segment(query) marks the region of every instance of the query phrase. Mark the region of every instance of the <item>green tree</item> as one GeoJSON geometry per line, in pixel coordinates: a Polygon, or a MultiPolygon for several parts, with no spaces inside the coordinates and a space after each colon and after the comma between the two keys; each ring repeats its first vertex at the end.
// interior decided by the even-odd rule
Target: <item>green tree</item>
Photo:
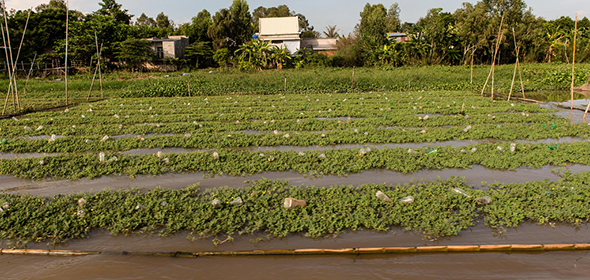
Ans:
{"type": "Polygon", "coordinates": [[[230,59],[230,53],[228,49],[226,48],[223,48],[216,50],[213,56],[213,60],[220,66],[222,67],[226,67],[229,63],[230,59]]]}
{"type": "Polygon", "coordinates": [[[400,14],[401,10],[398,3],[393,3],[395,4],[392,4],[387,13],[386,20],[386,26],[389,31],[388,32],[400,31],[401,29],[401,25],[400,14]]]}
{"type": "Polygon", "coordinates": [[[213,18],[213,22],[208,31],[209,37],[213,39],[213,45],[215,49],[228,48],[232,52],[240,46],[251,39],[252,34],[254,33],[251,16],[249,11],[249,7],[246,1],[242,0],[234,0],[229,9],[223,9],[216,13],[213,18]]]}
{"type": "Polygon", "coordinates": [[[202,64],[202,63],[212,59],[214,53],[210,42],[205,41],[196,42],[192,43],[187,47],[185,48],[184,53],[184,57],[188,59],[193,62],[196,68],[199,68],[202,64]]]}
{"type": "Polygon", "coordinates": [[[122,5],[117,3],[115,0],[104,0],[98,4],[102,7],[94,13],[97,14],[106,16],[110,16],[114,18],[116,24],[122,24],[129,25],[133,15],[130,15],[126,9],[122,9],[122,5]]]}
{"type": "Polygon", "coordinates": [[[169,29],[173,27],[173,24],[171,20],[170,21],[168,16],[167,16],[162,12],[158,14],[155,21],[156,21],[156,25],[158,28],[165,29],[169,29]]]}
{"type": "Polygon", "coordinates": [[[427,63],[432,64],[438,64],[442,62],[446,59],[450,64],[454,63],[458,59],[457,55],[457,50],[454,49],[456,44],[455,39],[454,25],[455,21],[452,14],[442,11],[442,8],[437,8],[433,9],[430,9],[425,17],[420,19],[417,24],[421,31],[421,39],[425,41],[430,47],[428,59],[427,63]],[[454,56],[449,56],[450,54],[454,56]]]}
{"type": "Polygon", "coordinates": [[[360,12],[361,19],[360,23],[356,26],[357,31],[359,35],[358,43],[362,51],[362,61],[368,64],[372,64],[378,61],[378,55],[375,53],[387,42],[386,35],[388,31],[387,28],[387,11],[382,4],[378,4],[372,5],[367,3],[361,13],[360,12]]]}
{"type": "Polygon", "coordinates": [[[196,17],[193,17],[190,23],[186,23],[181,25],[175,33],[178,35],[184,35],[188,36],[191,43],[198,42],[205,42],[203,41],[211,42],[211,38],[207,34],[208,30],[212,24],[212,20],[211,15],[207,10],[203,10],[198,13],[196,17]]]}
{"type": "Polygon", "coordinates": [[[117,57],[120,61],[125,62],[130,69],[135,70],[140,70],[143,63],[147,62],[152,60],[154,56],[150,41],[132,38],[129,38],[124,41],[119,43],[117,57]]]}
{"type": "Polygon", "coordinates": [[[152,18],[145,15],[147,14],[143,13],[137,18],[137,19],[135,23],[136,27],[138,24],[139,26],[152,27],[156,27],[157,25],[156,21],[152,18]]]}

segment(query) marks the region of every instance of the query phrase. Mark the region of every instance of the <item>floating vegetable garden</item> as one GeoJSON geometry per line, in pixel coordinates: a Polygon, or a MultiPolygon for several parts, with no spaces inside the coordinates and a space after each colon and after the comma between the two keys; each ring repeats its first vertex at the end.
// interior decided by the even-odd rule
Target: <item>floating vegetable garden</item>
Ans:
{"type": "MultiPolygon", "coordinates": [[[[265,172],[293,170],[310,176],[343,175],[377,169],[410,173],[423,169],[469,168],[477,164],[491,169],[510,170],[521,167],[563,166],[569,164],[590,165],[590,126],[554,116],[555,112],[535,105],[489,99],[467,91],[439,91],[318,93],[311,90],[298,94],[268,94],[165,97],[114,98],[59,110],[33,113],[0,121],[0,154],[13,154],[21,157],[0,159],[0,174],[35,179],[68,179],[91,178],[110,175],[134,177],[138,175],[195,172],[236,176],[265,172]],[[429,143],[457,140],[484,140],[488,142],[458,146],[434,144],[416,148],[396,147],[376,148],[380,144],[429,143]],[[146,149],[157,150],[166,148],[182,148],[184,152],[135,154],[131,151],[146,149]],[[538,143],[533,140],[559,139],[563,136],[573,140],[566,142],[538,143]],[[28,157],[26,153],[51,154],[39,157],[28,157]],[[312,146],[319,149],[301,151],[296,148],[312,146]]],[[[282,181],[261,180],[244,189],[227,188],[170,190],[166,189],[101,191],[93,194],[58,195],[50,198],[0,193],[0,203],[5,203],[0,214],[0,239],[12,240],[18,243],[49,241],[56,243],[73,238],[86,237],[93,228],[104,228],[116,234],[147,232],[168,235],[187,230],[194,236],[208,236],[265,233],[275,237],[301,232],[311,237],[329,236],[347,230],[367,229],[385,231],[394,226],[419,231],[432,238],[454,235],[480,222],[500,231],[528,220],[540,223],[566,222],[577,225],[590,219],[590,174],[565,174],[560,182],[543,181],[520,184],[497,184],[474,190],[461,179],[414,183],[402,186],[380,185],[317,187],[296,187],[282,181]],[[306,200],[307,206],[288,210],[282,208],[283,200],[288,197],[306,200]],[[374,194],[380,190],[391,199],[390,203],[379,199],[374,194]],[[488,196],[492,202],[486,205],[476,198],[488,196]],[[413,196],[411,203],[403,203],[398,199],[413,196]]]]}

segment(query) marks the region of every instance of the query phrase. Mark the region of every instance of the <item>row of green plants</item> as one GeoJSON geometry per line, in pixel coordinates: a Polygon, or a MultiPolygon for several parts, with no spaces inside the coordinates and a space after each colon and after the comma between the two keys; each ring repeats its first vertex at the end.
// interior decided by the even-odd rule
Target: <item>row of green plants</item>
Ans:
{"type": "Polygon", "coordinates": [[[463,147],[439,146],[412,149],[404,148],[374,149],[336,149],[321,151],[298,152],[293,150],[285,151],[254,152],[231,149],[218,149],[206,152],[171,153],[160,155],[127,155],[114,152],[98,153],[69,154],[32,158],[0,159],[0,174],[35,179],[66,179],[93,178],[105,175],[135,176],[142,175],[156,175],[168,173],[203,172],[210,175],[221,174],[236,176],[266,172],[294,171],[308,175],[344,175],[374,169],[382,169],[407,173],[425,169],[469,168],[474,165],[480,165],[490,169],[510,170],[521,167],[559,166],[569,164],[590,165],[590,142],[579,142],[550,144],[508,143],[482,143],[463,147]]]}
{"type": "MultiPolygon", "coordinates": [[[[176,134],[130,135],[116,139],[98,134],[98,136],[70,136],[58,138],[44,137],[40,139],[32,139],[20,138],[0,141],[0,152],[27,153],[35,152],[42,153],[76,153],[88,151],[122,151],[143,148],[168,148],[172,147],[201,149],[273,146],[323,146],[341,144],[369,144],[437,142],[456,140],[482,140],[487,139],[506,140],[539,140],[549,138],[572,137],[579,137],[581,141],[590,135],[589,126],[584,124],[571,125],[564,121],[559,122],[535,123],[531,124],[511,123],[443,127],[411,128],[393,127],[389,128],[368,126],[364,127],[356,127],[346,123],[340,124],[334,123],[341,128],[333,130],[311,131],[287,131],[275,132],[267,131],[255,133],[236,132],[216,132],[211,129],[197,128],[194,124],[174,126],[175,129],[151,131],[152,132],[168,132],[176,134]]],[[[105,133],[111,131],[121,133],[121,130],[114,126],[108,127],[102,126],[96,130],[105,133]]],[[[151,130],[143,130],[144,133],[151,130]]]]}
{"type": "Polygon", "coordinates": [[[290,186],[287,181],[258,180],[243,188],[223,187],[203,190],[194,185],[180,190],[157,188],[153,190],[138,189],[124,190],[105,190],[95,193],[80,193],[48,197],[16,194],[0,193],[0,239],[7,240],[10,247],[24,247],[31,242],[48,242],[54,245],[75,238],[88,238],[92,230],[105,229],[116,235],[127,235],[137,233],[166,236],[187,231],[192,238],[210,238],[216,245],[222,237],[231,240],[234,236],[260,234],[268,234],[268,238],[282,238],[299,232],[310,238],[332,237],[347,230],[395,231],[394,226],[405,230],[418,232],[428,239],[455,235],[482,222],[498,233],[525,222],[547,225],[566,223],[577,226],[590,220],[590,173],[570,174],[558,182],[539,181],[516,184],[490,184],[487,189],[473,189],[461,178],[397,185],[367,184],[359,186],[303,187],[290,186]],[[283,208],[283,200],[290,197],[307,201],[307,206],[289,210],[283,208]],[[378,190],[384,193],[392,200],[388,202],[375,197],[378,190]],[[476,198],[488,196],[492,202],[486,205],[476,198]],[[400,199],[413,196],[413,203],[404,203],[400,199]],[[212,205],[213,200],[219,200],[219,208],[212,205]],[[233,203],[237,197],[242,203],[233,203]]]}
{"type": "MultiPolygon", "coordinates": [[[[183,76],[179,73],[138,73],[114,72],[106,74],[103,81],[104,94],[109,97],[170,96],[188,96],[188,82],[190,82],[191,95],[202,95],[299,93],[304,92],[315,93],[319,92],[332,93],[336,91],[347,92],[352,90],[365,92],[374,91],[403,90],[481,90],[489,72],[489,65],[475,65],[473,75],[473,87],[471,83],[471,71],[469,66],[444,66],[364,68],[355,68],[355,82],[352,86],[352,68],[325,68],[293,69],[282,71],[249,72],[214,70],[214,74],[209,74],[209,70],[192,72],[187,76],[183,76]],[[287,77],[287,91],[284,90],[284,81],[287,77]]],[[[554,89],[569,89],[571,78],[571,65],[557,63],[521,64],[526,91],[554,89]]],[[[53,78],[31,80],[28,84],[25,96],[21,96],[26,103],[31,98],[64,98],[65,85],[63,81],[57,81],[53,78]]],[[[84,98],[88,95],[93,73],[87,73],[68,78],[70,97],[84,98]]],[[[506,93],[510,89],[514,65],[498,65],[495,70],[495,82],[496,90],[506,93]]],[[[576,63],[576,86],[586,82],[590,73],[590,64],[576,63]]],[[[98,82],[92,93],[93,98],[100,96],[98,82]]],[[[8,80],[0,80],[0,88],[8,89],[8,80]]],[[[520,92],[520,83],[516,82],[515,90],[520,92]]]]}

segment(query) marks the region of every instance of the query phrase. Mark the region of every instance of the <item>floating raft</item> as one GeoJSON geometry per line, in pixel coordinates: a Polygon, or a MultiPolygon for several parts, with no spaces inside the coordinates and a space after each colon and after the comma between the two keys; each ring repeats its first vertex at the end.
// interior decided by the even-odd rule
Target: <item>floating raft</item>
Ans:
{"type": "Polygon", "coordinates": [[[117,252],[103,251],[53,250],[21,249],[1,249],[0,254],[25,255],[60,256],[112,255],[129,255],[148,256],[171,257],[193,258],[211,256],[253,256],[276,255],[321,255],[374,254],[409,254],[432,253],[467,252],[528,252],[561,251],[590,250],[590,243],[584,244],[516,244],[494,245],[462,245],[440,246],[398,247],[351,248],[333,249],[303,249],[281,250],[254,250],[232,251],[213,251],[191,252],[137,252],[125,251],[117,252]]]}

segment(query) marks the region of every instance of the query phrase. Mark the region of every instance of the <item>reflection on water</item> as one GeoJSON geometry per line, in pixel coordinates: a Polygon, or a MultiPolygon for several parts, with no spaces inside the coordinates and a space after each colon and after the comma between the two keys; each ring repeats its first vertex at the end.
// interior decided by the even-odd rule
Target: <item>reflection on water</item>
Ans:
{"type": "MultiPolygon", "coordinates": [[[[557,181],[561,177],[551,171],[556,166],[545,166],[541,168],[535,168],[523,167],[510,171],[495,170],[476,165],[469,169],[422,170],[412,173],[405,173],[386,170],[369,170],[344,176],[327,175],[316,178],[307,176],[293,171],[277,172],[267,172],[245,176],[216,176],[212,178],[201,172],[177,174],[166,174],[157,176],[141,175],[134,179],[126,176],[105,176],[95,179],[65,180],[39,180],[23,179],[10,176],[0,176],[0,191],[25,194],[52,196],[50,195],[84,192],[97,192],[106,188],[115,189],[129,189],[133,187],[144,187],[148,189],[153,189],[159,186],[171,189],[181,189],[193,184],[199,184],[199,189],[212,188],[226,186],[237,188],[242,188],[246,186],[245,180],[253,181],[264,178],[275,180],[288,180],[291,185],[298,186],[319,186],[350,185],[357,186],[370,183],[377,184],[387,183],[392,185],[408,183],[418,180],[433,181],[439,178],[447,179],[453,176],[466,178],[467,183],[477,188],[482,187],[482,182],[521,183],[529,181],[550,180],[557,181]]],[[[578,165],[568,165],[564,168],[574,173],[590,171],[590,166],[578,165]]]]}

